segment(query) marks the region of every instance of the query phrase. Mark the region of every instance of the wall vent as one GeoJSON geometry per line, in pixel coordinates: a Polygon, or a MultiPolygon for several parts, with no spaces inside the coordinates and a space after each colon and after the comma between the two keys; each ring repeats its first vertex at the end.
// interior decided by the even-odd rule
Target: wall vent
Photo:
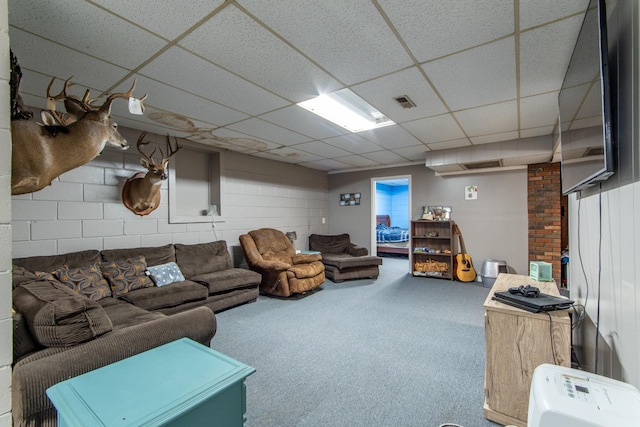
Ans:
{"type": "Polygon", "coordinates": [[[416,107],[416,105],[407,95],[403,95],[395,98],[393,99],[397,102],[404,108],[411,108],[416,107]]]}
{"type": "Polygon", "coordinates": [[[462,164],[463,167],[468,170],[491,168],[501,167],[503,163],[499,160],[494,160],[496,161],[487,161],[471,163],[466,163],[462,164]]]}

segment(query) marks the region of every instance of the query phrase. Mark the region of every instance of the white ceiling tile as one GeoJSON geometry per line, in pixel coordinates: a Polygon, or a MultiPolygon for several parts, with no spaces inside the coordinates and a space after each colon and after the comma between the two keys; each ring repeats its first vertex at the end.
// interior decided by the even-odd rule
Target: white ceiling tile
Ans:
{"type": "Polygon", "coordinates": [[[349,169],[354,166],[344,163],[331,159],[325,159],[323,160],[301,164],[303,165],[317,169],[330,171],[333,170],[340,170],[349,169]]]}
{"type": "Polygon", "coordinates": [[[520,132],[520,137],[525,138],[529,137],[542,136],[546,136],[551,135],[554,129],[554,126],[549,126],[547,127],[542,127],[527,129],[522,129],[520,132]]]}
{"type": "Polygon", "coordinates": [[[354,86],[351,89],[385,115],[395,122],[399,123],[445,113],[446,109],[432,88],[417,67],[412,67],[408,69],[354,86]],[[412,108],[403,108],[394,98],[407,95],[417,106],[412,108]]]}
{"type": "Polygon", "coordinates": [[[313,141],[305,143],[296,145],[295,148],[300,150],[320,156],[328,158],[334,158],[344,156],[351,155],[351,153],[347,151],[321,141],[313,141]]]}
{"type": "Polygon", "coordinates": [[[457,112],[455,114],[456,117],[467,135],[471,137],[511,131],[518,129],[518,121],[515,107],[516,101],[509,101],[500,103],[457,112]]]}
{"type": "Polygon", "coordinates": [[[316,161],[322,159],[322,157],[303,151],[299,150],[295,147],[281,147],[281,148],[270,150],[270,153],[275,154],[281,157],[286,158],[286,161],[291,163],[310,162],[316,161]]]}
{"type": "Polygon", "coordinates": [[[534,1],[519,1],[519,15],[520,29],[523,30],[565,17],[578,13],[584,13],[589,3],[589,0],[565,0],[561,1],[555,0],[538,0],[534,1]]]}
{"type": "Polygon", "coordinates": [[[576,16],[567,19],[522,33],[520,37],[520,95],[525,96],[559,90],[568,66],[578,34],[575,28],[579,29],[582,21],[583,16],[576,16]]]}
{"type": "Polygon", "coordinates": [[[285,39],[338,79],[348,85],[366,80],[410,66],[413,62],[371,1],[367,0],[327,0],[311,2],[301,2],[297,0],[280,0],[278,8],[262,0],[244,0],[240,2],[250,13],[282,35],[285,39]]]}
{"type": "MultiPolygon", "coordinates": [[[[65,80],[73,75],[73,82],[80,86],[105,90],[118,81],[126,76],[127,70],[113,65],[91,56],[86,55],[74,50],[67,49],[60,45],[14,28],[10,28],[11,48],[16,56],[21,67],[25,70],[32,70],[48,76],[55,76],[65,80]]],[[[42,95],[46,97],[46,85],[42,90],[42,95]]]]}
{"type": "Polygon", "coordinates": [[[431,144],[437,142],[463,138],[465,136],[460,127],[450,114],[437,116],[413,121],[401,124],[404,128],[419,139],[424,143],[431,144]]]}
{"type": "Polygon", "coordinates": [[[366,139],[375,143],[382,147],[389,149],[413,146],[418,144],[421,142],[400,126],[396,125],[391,125],[375,129],[359,132],[359,135],[366,139]]]}
{"type": "Polygon", "coordinates": [[[187,7],[183,2],[177,2],[173,0],[154,0],[151,8],[148,0],[94,0],[94,2],[138,25],[165,38],[172,40],[186,31],[222,4],[224,0],[193,1],[189,2],[187,7]]]}
{"type": "Polygon", "coordinates": [[[219,128],[210,132],[215,138],[222,139],[229,142],[230,145],[241,145],[253,150],[264,151],[275,149],[281,147],[281,144],[265,140],[246,134],[225,128],[219,128]]]}
{"type": "MultiPolygon", "coordinates": [[[[141,131],[139,129],[143,128],[146,132],[154,133],[160,135],[167,135],[167,128],[154,123],[143,116],[135,116],[131,115],[123,116],[114,116],[114,119],[118,125],[118,129],[123,128],[127,128],[136,133],[136,138],[140,135],[141,131]]],[[[182,138],[186,138],[190,134],[172,129],[170,135],[182,138]]],[[[129,145],[135,144],[135,140],[129,140],[129,145]]]]}
{"type": "Polygon", "coordinates": [[[300,102],[316,96],[321,93],[330,92],[340,89],[342,85],[263,27],[234,6],[229,6],[179,42],[180,45],[244,78],[293,102],[300,102]]]}
{"type": "Polygon", "coordinates": [[[227,126],[227,128],[263,139],[275,142],[284,145],[292,145],[309,141],[310,138],[283,128],[260,119],[252,118],[227,126]]]}
{"type": "Polygon", "coordinates": [[[425,153],[430,149],[422,144],[416,146],[393,149],[392,151],[410,161],[421,161],[425,159],[425,153]]]}
{"type": "Polygon", "coordinates": [[[314,139],[322,139],[347,133],[349,131],[315,115],[307,110],[300,107],[295,104],[260,116],[260,118],[283,127],[290,129],[314,139]]]}
{"type": "Polygon", "coordinates": [[[391,151],[384,151],[380,151],[369,153],[362,154],[362,157],[379,162],[379,163],[387,165],[407,163],[407,160],[391,151]]]}
{"type": "Polygon", "coordinates": [[[172,47],[140,70],[140,74],[147,76],[223,105],[250,115],[257,115],[286,106],[289,102],[237,76],[178,47],[172,47]],[[185,64],[190,64],[186,68],[185,64]]]}
{"type": "Polygon", "coordinates": [[[333,160],[336,160],[354,167],[373,167],[382,165],[378,162],[358,155],[353,155],[349,156],[340,157],[333,160]]]}
{"type": "Polygon", "coordinates": [[[49,38],[51,34],[56,34],[56,42],[73,49],[131,70],[138,66],[149,57],[157,52],[165,45],[165,41],[128,22],[124,21],[86,1],[72,0],[45,2],[34,0],[13,0],[9,6],[10,20],[12,25],[18,28],[27,28],[44,38],[49,38]]]}
{"type": "Polygon", "coordinates": [[[384,148],[356,134],[347,134],[339,136],[325,139],[324,142],[355,154],[359,154],[382,150],[384,148]]]}
{"type": "Polygon", "coordinates": [[[513,131],[486,135],[472,137],[470,138],[473,144],[488,144],[503,141],[515,139],[519,137],[517,129],[513,131]]]}
{"type": "MultiPolygon", "coordinates": [[[[191,94],[161,83],[143,76],[136,76],[137,80],[136,90],[134,94],[138,97],[146,93],[149,97],[144,102],[146,106],[159,108],[160,110],[162,106],[172,105],[174,109],[172,112],[188,118],[199,120],[219,126],[245,119],[247,115],[191,94]]],[[[131,82],[128,81],[116,88],[116,91],[123,92],[129,89],[131,82]]]]}
{"type": "Polygon", "coordinates": [[[428,147],[433,150],[439,150],[452,149],[460,147],[470,146],[471,142],[465,138],[463,139],[459,139],[428,144],[428,147]]]}
{"type": "Polygon", "coordinates": [[[517,98],[516,97],[515,52],[513,36],[486,45],[428,63],[422,66],[451,110],[459,110],[517,98]]]}
{"type": "Polygon", "coordinates": [[[547,126],[553,126],[556,122],[558,118],[558,92],[551,92],[545,94],[523,98],[520,103],[520,126],[523,128],[533,128],[547,126]]]}
{"type": "Polygon", "coordinates": [[[400,2],[396,0],[380,0],[380,4],[399,33],[419,62],[430,60],[488,42],[514,32],[513,0],[467,0],[445,1],[404,0],[400,2]]]}
{"type": "MultiPolygon", "coordinates": [[[[450,158],[462,150],[481,158],[493,145],[529,137],[549,138],[553,130],[555,94],[559,88],[579,30],[587,0],[519,0],[460,0],[443,2],[416,0],[366,0],[317,2],[241,0],[198,0],[185,5],[174,1],[112,0],[8,1],[11,46],[24,72],[20,91],[27,105],[42,108],[49,78],[75,76],[71,92],[79,96],[88,87],[94,97],[106,91],[126,90],[140,67],[135,97],[148,92],[145,116],[130,115],[124,102],[114,101],[113,113],[119,123],[133,130],[184,136],[205,146],[213,146],[326,171],[340,171],[422,162],[433,149],[439,150],[444,164],[457,162],[450,158]],[[292,104],[347,85],[399,124],[354,135],[292,104]],[[392,98],[407,94],[418,106],[402,110],[392,98]],[[521,60],[519,77],[515,74],[515,59],[521,60]],[[514,4],[518,4],[519,17],[512,16],[514,4]],[[514,35],[514,22],[519,22],[520,34],[514,35]],[[107,61],[125,64],[121,68],[107,61]],[[406,49],[415,57],[410,61],[406,49]]],[[[546,156],[546,147],[543,153],[517,153],[514,157],[546,156]]],[[[59,92],[63,81],[57,81],[52,91],[59,92]]]]}

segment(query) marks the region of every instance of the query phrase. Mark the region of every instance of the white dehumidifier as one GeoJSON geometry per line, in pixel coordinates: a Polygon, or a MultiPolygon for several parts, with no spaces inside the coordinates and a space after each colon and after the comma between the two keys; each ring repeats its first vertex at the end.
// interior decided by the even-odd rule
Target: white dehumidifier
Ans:
{"type": "Polygon", "coordinates": [[[542,364],[535,369],[531,383],[528,413],[528,427],[605,427],[640,426],[640,391],[632,385],[594,374],[570,368],[546,364],[542,364]]]}

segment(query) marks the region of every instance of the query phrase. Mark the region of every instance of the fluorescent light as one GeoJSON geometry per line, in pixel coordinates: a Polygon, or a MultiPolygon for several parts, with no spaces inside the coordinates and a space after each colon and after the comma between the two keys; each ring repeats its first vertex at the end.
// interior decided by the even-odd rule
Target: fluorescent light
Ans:
{"type": "Polygon", "coordinates": [[[396,124],[353,92],[348,89],[344,89],[328,94],[323,94],[317,97],[297,104],[301,107],[334,123],[352,132],[358,132],[390,125],[396,124]]]}

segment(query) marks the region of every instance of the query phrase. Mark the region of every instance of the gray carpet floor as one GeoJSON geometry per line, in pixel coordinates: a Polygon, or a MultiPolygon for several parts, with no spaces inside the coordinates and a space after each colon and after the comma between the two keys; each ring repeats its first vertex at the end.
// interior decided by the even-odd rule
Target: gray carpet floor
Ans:
{"type": "Polygon", "coordinates": [[[210,347],[257,369],[255,373],[247,378],[247,427],[328,426],[436,426],[452,423],[465,427],[498,426],[483,418],[483,398],[485,343],[482,305],[489,291],[480,284],[414,277],[408,274],[408,259],[385,258],[378,280],[359,280],[336,283],[326,280],[321,291],[300,300],[285,300],[260,296],[258,301],[217,314],[218,330],[210,347]]]}

